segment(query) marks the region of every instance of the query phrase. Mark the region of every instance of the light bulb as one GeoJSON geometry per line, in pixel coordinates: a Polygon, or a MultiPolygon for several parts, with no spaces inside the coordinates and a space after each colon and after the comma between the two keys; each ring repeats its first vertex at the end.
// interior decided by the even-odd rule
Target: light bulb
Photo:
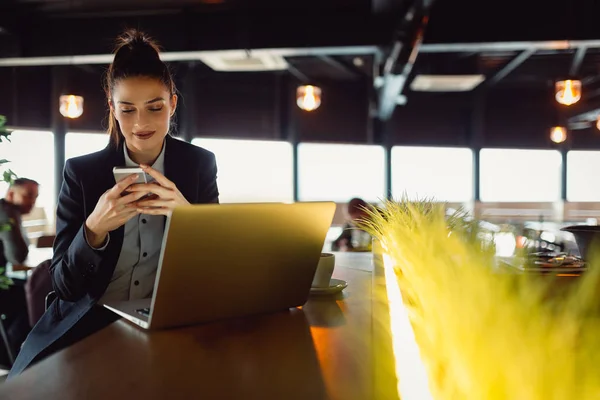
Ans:
{"type": "Polygon", "coordinates": [[[321,102],[321,88],[309,85],[304,86],[299,86],[297,89],[297,103],[298,107],[306,111],[311,111],[315,110],[320,106],[321,102]]]}
{"type": "Polygon", "coordinates": [[[567,138],[567,131],[565,127],[558,126],[551,128],[550,139],[555,143],[560,143],[564,142],[567,138]]]}
{"type": "Polygon", "coordinates": [[[61,95],[60,98],[60,113],[65,117],[74,119],[80,117],[83,113],[83,104],[84,100],[82,96],[70,95],[61,95]]]}
{"type": "Polygon", "coordinates": [[[555,85],[556,95],[555,97],[557,102],[568,106],[576,103],[580,100],[582,92],[582,85],[580,80],[565,80],[561,81],[557,81],[555,85]]]}

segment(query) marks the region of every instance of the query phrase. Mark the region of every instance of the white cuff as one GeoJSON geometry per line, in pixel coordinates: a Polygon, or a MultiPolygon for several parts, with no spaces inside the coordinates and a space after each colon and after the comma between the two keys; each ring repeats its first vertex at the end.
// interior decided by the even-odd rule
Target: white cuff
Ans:
{"type": "Polygon", "coordinates": [[[110,233],[108,233],[103,245],[101,247],[97,248],[91,246],[87,237],[87,233],[85,227],[84,229],[84,233],[85,239],[89,247],[97,251],[102,251],[106,249],[109,243],[110,239],[110,233]]]}

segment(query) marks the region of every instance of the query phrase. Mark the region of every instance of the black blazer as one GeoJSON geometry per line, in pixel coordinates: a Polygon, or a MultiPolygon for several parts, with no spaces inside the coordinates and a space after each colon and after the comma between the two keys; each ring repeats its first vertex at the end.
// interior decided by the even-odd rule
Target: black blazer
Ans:
{"type": "MultiPolygon", "coordinates": [[[[111,279],[119,257],[123,241],[124,226],[110,232],[110,241],[105,251],[95,251],[87,243],[84,236],[84,222],[94,209],[101,195],[116,184],[112,172],[113,166],[124,166],[123,143],[116,149],[110,146],[99,152],[67,160],[64,169],[64,179],[59,197],[57,210],[56,235],[52,264],[50,268],[54,290],[58,296],[33,329],[24,344],[10,372],[11,376],[17,375],[30,365],[46,349],[77,324],[92,308],[104,293],[111,279]]],[[[206,203],[218,203],[218,190],[216,182],[217,167],[214,154],[191,144],[167,136],[164,162],[165,176],[173,182],[188,201],[193,204],[206,203]]]]}

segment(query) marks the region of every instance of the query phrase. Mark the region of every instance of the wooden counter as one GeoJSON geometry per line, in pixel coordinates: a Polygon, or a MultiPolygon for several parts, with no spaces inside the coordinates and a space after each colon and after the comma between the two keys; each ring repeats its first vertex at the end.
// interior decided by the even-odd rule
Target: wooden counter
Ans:
{"type": "Polygon", "coordinates": [[[122,320],[35,365],[18,377],[0,386],[0,398],[5,399],[89,400],[100,399],[370,399],[375,399],[373,353],[372,258],[370,254],[336,253],[336,267],[334,277],[348,281],[348,287],[337,298],[312,296],[303,308],[273,314],[201,325],[188,328],[148,332],[122,320]]]}

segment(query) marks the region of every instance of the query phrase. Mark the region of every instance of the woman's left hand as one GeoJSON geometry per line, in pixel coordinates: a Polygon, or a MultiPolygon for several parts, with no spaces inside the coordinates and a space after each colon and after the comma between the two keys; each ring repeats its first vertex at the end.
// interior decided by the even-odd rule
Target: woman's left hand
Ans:
{"type": "Polygon", "coordinates": [[[149,166],[144,165],[140,165],[143,171],[155,179],[155,182],[144,184],[135,184],[126,190],[133,192],[145,191],[154,195],[147,199],[142,199],[137,202],[138,212],[149,215],[163,215],[168,216],[175,207],[190,204],[181,193],[173,182],[168,179],[161,173],[149,166]]]}

